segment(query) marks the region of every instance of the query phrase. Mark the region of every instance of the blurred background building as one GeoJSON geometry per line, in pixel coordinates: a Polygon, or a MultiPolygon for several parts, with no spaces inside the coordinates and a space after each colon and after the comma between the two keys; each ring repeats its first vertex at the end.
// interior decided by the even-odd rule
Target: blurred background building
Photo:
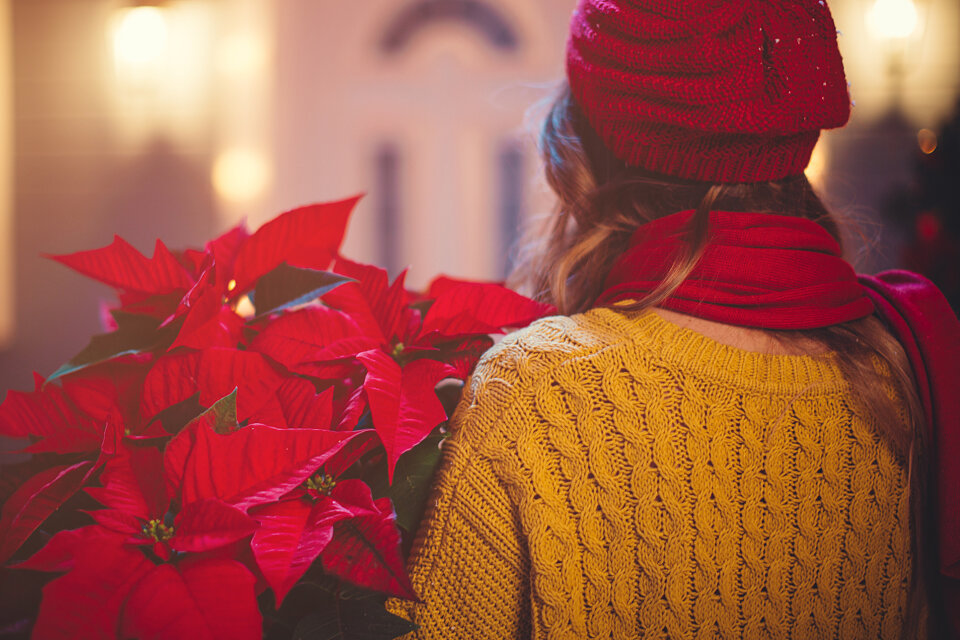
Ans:
{"type": "MultiPolygon", "coordinates": [[[[0,391],[30,386],[33,369],[46,375],[79,350],[99,326],[99,299],[109,299],[109,291],[40,256],[103,246],[117,233],[148,254],[159,237],[170,247],[196,246],[245,217],[252,228],[282,211],[301,204],[367,192],[354,216],[344,251],[349,257],[381,264],[394,273],[410,265],[409,284],[420,286],[437,273],[498,280],[509,270],[512,245],[525,218],[551,210],[550,197],[541,183],[533,140],[537,107],[561,76],[567,21],[575,0],[171,0],[164,2],[123,2],[119,0],[0,0],[0,391]]],[[[945,288],[958,285],[957,224],[960,217],[960,123],[956,101],[960,87],[960,4],[955,0],[835,0],[831,2],[856,106],[849,127],[823,135],[808,173],[834,209],[852,219],[852,247],[862,270],[905,265],[937,273],[945,288]]]]}

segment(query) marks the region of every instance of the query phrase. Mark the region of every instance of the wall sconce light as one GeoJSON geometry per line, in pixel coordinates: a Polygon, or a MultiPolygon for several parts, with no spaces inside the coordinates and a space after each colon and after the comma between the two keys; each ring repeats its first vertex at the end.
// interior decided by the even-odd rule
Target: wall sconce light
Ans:
{"type": "Polygon", "coordinates": [[[902,112],[902,101],[904,90],[904,78],[911,62],[915,61],[922,43],[922,38],[916,36],[923,26],[921,12],[914,0],[875,0],[866,13],[866,25],[869,32],[879,44],[882,52],[886,57],[887,71],[892,97],[893,113],[902,112]]]}
{"type": "Polygon", "coordinates": [[[919,20],[916,6],[912,0],[876,0],[867,13],[867,26],[875,37],[890,40],[907,38],[914,33],[918,25],[919,20]]]}
{"type": "Polygon", "coordinates": [[[114,72],[109,90],[115,105],[113,120],[124,144],[139,150],[151,141],[162,138],[171,143],[195,146],[205,139],[211,102],[212,48],[217,25],[213,3],[157,0],[146,2],[127,0],[112,12],[104,26],[105,45],[114,72]]]}
{"type": "Polygon", "coordinates": [[[816,188],[820,189],[824,188],[824,177],[828,164],[829,147],[825,143],[822,138],[814,148],[807,166],[804,173],[810,183],[816,188]]]}
{"type": "Polygon", "coordinates": [[[168,21],[165,8],[155,5],[141,5],[122,9],[117,12],[113,25],[112,40],[114,57],[118,70],[143,70],[161,64],[167,51],[168,43],[168,21]]]}

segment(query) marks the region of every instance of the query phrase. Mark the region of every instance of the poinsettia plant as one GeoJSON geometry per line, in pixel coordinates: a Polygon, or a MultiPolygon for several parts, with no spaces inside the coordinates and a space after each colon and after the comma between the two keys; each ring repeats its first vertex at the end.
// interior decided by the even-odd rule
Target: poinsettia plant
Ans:
{"type": "Polygon", "coordinates": [[[116,289],[118,302],[103,315],[107,330],[48,378],[36,376],[34,391],[11,391],[0,407],[0,433],[21,443],[30,460],[3,468],[0,484],[0,555],[4,583],[43,586],[38,609],[7,613],[6,631],[35,637],[236,638],[391,638],[411,630],[411,625],[383,609],[387,596],[416,599],[405,570],[405,552],[419,521],[447,419],[462,384],[496,332],[525,325],[552,310],[498,285],[437,278],[423,295],[406,290],[403,273],[391,283],[385,270],[342,258],[339,248],[356,198],[290,210],[250,234],[241,224],[197,250],[172,251],[159,241],[150,259],[119,238],[105,248],[51,257],[58,262],[116,289]]]}

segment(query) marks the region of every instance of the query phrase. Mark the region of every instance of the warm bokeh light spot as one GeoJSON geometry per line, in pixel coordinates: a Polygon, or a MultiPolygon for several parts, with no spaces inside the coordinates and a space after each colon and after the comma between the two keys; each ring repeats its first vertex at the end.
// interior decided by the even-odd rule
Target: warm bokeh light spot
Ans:
{"type": "Polygon", "coordinates": [[[867,26],[876,37],[892,39],[900,39],[908,37],[914,32],[918,23],[918,17],[916,7],[912,0],[876,0],[867,13],[867,26]]]}
{"type": "Polygon", "coordinates": [[[921,212],[916,220],[916,228],[918,237],[925,242],[933,242],[940,234],[942,230],[942,224],[939,218],[934,212],[928,211],[921,212]]]}
{"type": "Polygon", "coordinates": [[[238,301],[235,310],[237,314],[244,318],[252,318],[256,313],[255,306],[248,296],[243,296],[238,301]]]}
{"type": "Polygon", "coordinates": [[[235,34],[225,38],[218,47],[217,56],[218,69],[226,75],[232,78],[246,78],[262,73],[267,64],[268,54],[267,45],[263,38],[255,34],[235,34]]]}
{"type": "Polygon", "coordinates": [[[151,6],[141,6],[124,10],[118,17],[113,37],[114,53],[120,63],[133,64],[145,64],[155,62],[162,58],[167,48],[168,31],[166,19],[163,9],[151,6]]]}
{"type": "Polygon", "coordinates": [[[826,145],[821,142],[815,146],[810,159],[804,173],[811,184],[816,188],[823,188],[822,180],[825,172],[827,162],[827,152],[826,145]]]}
{"type": "Polygon", "coordinates": [[[936,133],[929,129],[924,128],[919,130],[917,134],[918,145],[922,153],[929,155],[933,153],[937,148],[938,141],[936,133]]]}
{"type": "Polygon", "coordinates": [[[216,159],[213,166],[212,179],[215,190],[224,199],[237,202],[243,202],[251,200],[261,195],[268,185],[270,178],[270,172],[268,164],[263,155],[253,150],[241,148],[234,148],[221,153],[216,159]]]}

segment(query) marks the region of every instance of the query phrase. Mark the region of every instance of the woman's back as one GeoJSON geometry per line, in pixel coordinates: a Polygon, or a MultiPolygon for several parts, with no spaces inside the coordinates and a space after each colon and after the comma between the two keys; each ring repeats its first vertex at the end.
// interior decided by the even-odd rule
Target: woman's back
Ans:
{"type": "Polygon", "coordinates": [[[942,472],[958,408],[944,401],[958,360],[937,355],[954,319],[932,284],[908,274],[861,279],[843,258],[842,231],[803,174],[822,130],[845,125],[851,105],[832,18],[824,0],[770,3],[615,0],[579,0],[572,16],[566,59],[567,80],[546,116],[540,137],[545,179],[557,197],[556,212],[530,234],[511,282],[562,313],[514,335],[484,357],[456,415],[432,509],[426,516],[412,560],[412,577],[423,602],[409,608],[425,637],[636,638],[925,638],[926,598],[960,601],[938,588],[958,565],[954,531],[943,529],[957,494],[942,472]],[[938,513],[926,514],[936,494],[938,513]]]}
{"type": "MultiPolygon", "coordinates": [[[[775,355],[728,346],[648,312],[638,317],[598,308],[584,314],[548,319],[510,337],[488,354],[478,368],[454,424],[433,508],[412,557],[413,582],[424,603],[411,609],[424,637],[675,638],[890,638],[902,635],[912,568],[906,468],[879,436],[871,417],[857,412],[833,356],[775,355]]],[[[756,337],[731,328],[727,342],[752,344],[756,337]]]]}

